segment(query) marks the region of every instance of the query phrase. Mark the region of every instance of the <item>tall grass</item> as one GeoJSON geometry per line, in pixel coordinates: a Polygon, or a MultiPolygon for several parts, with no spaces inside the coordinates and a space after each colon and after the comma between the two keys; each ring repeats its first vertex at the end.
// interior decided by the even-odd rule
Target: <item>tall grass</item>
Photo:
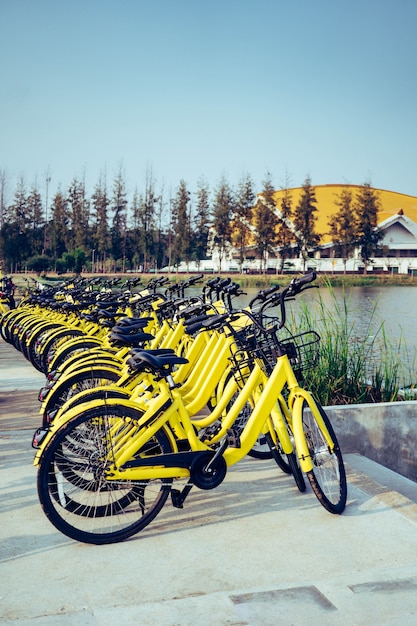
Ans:
{"type": "Polygon", "coordinates": [[[327,286],[332,296],[330,305],[326,305],[319,295],[318,309],[314,311],[303,302],[288,324],[299,332],[312,329],[320,334],[320,357],[316,366],[306,374],[306,381],[321,403],[325,405],[395,401],[399,398],[398,390],[417,380],[415,353],[411,359],[403,339],[396,345],[389,341],[382,323],[377,322],[375,314],[377,303],[367,320],[361,320],[360,329],[356,317],[350,314],[348,298],[344,292],[341,301],[337,299],[330,285],[327,286]]]}

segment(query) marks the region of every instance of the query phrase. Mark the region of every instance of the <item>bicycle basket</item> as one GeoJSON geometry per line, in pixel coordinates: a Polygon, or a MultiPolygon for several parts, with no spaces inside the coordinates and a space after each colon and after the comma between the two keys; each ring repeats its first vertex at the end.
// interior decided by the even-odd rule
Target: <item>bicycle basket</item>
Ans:
{"type": "Polygon", "coordinates": [[[319,358],[319,345],[320,337],[316,331],[306,331],[295,335],[290,334],[286,337],[278,339],[277,333],[262,336],[258,338],[257,347],[258,356],[261,358],[269,374],[274,367],[278,357],[284,350],[288,357],[297,379],[302,380],[304,374],[317,365],[319,358]]]}
{"type": "Polygon", "coordinates": [[[252,355],[255,343],[255,335],[253,325],[247,325],[234,332],[234,341],[230,348],[231,354],[229,358],[231,365],[231,371],[239,387],[243,387],[253,367],[253,359],[252,355]]]}
{"type": "Polygon", "coordinates": [[[253,360],[248,354],[248,353],[241,349],[237,349],[230,355],[229,359],[231,363],[231,372],[236,382],[241,389],[245,383],[248,378],[253,367],[253,360]]]}

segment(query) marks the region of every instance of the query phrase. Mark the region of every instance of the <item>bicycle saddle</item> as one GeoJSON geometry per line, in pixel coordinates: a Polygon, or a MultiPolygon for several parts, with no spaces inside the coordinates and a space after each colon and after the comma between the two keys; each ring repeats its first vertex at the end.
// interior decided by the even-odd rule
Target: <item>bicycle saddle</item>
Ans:
{"type": "Polygon", "coordinates": [[[166,373],[167,368],[170,373],[174,365],[184,364],[190,362],[186,358],[179,356],[174,353],[166,354],[153,354],[149,351],[143,350],[145,351],[139,353],[127,360],[128,365],[134,369],[136,369],[144,365],[149,366],[154,371],[161,373],[166,373]]]}

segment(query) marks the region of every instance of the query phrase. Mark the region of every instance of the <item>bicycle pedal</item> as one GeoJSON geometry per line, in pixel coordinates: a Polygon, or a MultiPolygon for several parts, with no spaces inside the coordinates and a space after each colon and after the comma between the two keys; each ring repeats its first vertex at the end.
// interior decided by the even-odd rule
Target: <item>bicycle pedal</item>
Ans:
{"type": "Polygon", "coordinates": [[[183,500],[181,491],[177,489],[171,489],[171,497],[172,505],[176,508],[182,509],[183,507],[183,500]]]}
{"type": "Polygon", "coordinates": [[[233,429],[229,429],[227,432],[226,437],[228,445],[229,446],[233,448],[240,448],[241,446],[240,436],[239,432],[238,432],[233,429]]]}
{"type": "Polygon", "coordinates": [[[182,491],[175,489],[171,489],[171,497],[172,505],[176,508],[182,509],[184,502],[186,498],[190,492],[193,484],[187,484],[182,491]]]}
{"type": "Polygon", "coordinates": [[[216,423],[216,424],[206,427],[203,432],[203,437],[201,437],[202,441],[204,439],[209,440],[216,436],[219,431],[220,431],[221,427],[220,423],[216,423]]]}

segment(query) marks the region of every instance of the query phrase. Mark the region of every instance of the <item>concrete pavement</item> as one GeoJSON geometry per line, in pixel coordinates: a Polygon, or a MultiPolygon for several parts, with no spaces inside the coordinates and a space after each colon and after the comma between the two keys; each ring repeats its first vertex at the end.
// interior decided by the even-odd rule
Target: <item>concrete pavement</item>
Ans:
{"type": "Polygon", "coordinates": [[[43,515],[36,494],[36,471],[32,464],[31,433],[38,424],[36,395],[43,379],[19,354],[0,342],[0,623],[9,626],[114,626],[147,625],[170,626],[227,625],[234,626],[305,625],[417,625],[417,484],[406,479],[359,455],[346,454],[349,486],[348,505],[342,517],[329,514],[319,504],[310,489],[300,495],[291,478],[281,473],[272,461],[258,461],[249,457],[229,472],[223,484],[213,491],[193,491],[181,511],[168,504],[147,530],[123,543],[105,546],[79,544],[58,533],[43,515]],[[25,394],[12,395],[18,380],[25,379],[25,394]],[[19,397],[25,395],[25,415],[19,412],[19,397]],[[4,367],[6,351],[13,360],[13,367],[4,367]],[[14,378],[8,374],[17,368],[19,375],[14,378]],[[33,386],[33,406],[29,398],[33,386]]]}

